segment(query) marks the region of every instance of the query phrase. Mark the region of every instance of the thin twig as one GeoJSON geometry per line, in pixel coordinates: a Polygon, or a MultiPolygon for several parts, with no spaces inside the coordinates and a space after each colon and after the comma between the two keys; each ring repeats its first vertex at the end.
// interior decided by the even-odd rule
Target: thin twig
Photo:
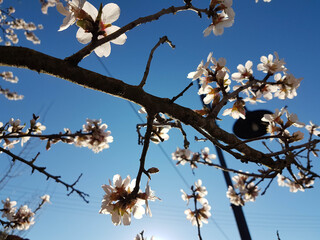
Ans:
{"type": "Polygon", "coordinates": [[[144,139],[144,143],[143,148],[140,159],[140,164],[138,173],[136,179],[136,184],[132,192],[132,195],[135,196],[138,192],[140,187],[140,183],[142,175],[142,173],[146,173],[145,166],[146,155],[148,150],[153,126],[152,126],[154,119],[154,115],[148,114],[147,121],[147,127],[144,139]]]}
{"type": "Polygon", "coordinates": [[[71,189],[69,193],[68,193],[68,197],[71,193],[75,192],[87,203],[89,203],[89,201],[85,198],[89,196],[89,195],[73,187],[75,186],[75,185],[79,180],[82,175],[82,173],[78,178],[73,184],[69,184],[61,180],[60,181],[61,176],[55,176],[47,172],[45,167],[40,167],[33,164],[33,160],[29,161],[26,160],[1,147],[0,148],[0,152],[2,152],[10,156],[11,157],[13,162],[16,160],[17,160],[31,167],[32,169],[32,174],[35,170],[45,175],[47,179],[52,179],[58,183],[59,183],[65,186],[68,192],[69,190],[70,189],[71,189]]]}
{"type": "Polygon", "coordinates": [[[310,145],[314,145],[320,142],[320,139],[317,139],[313,140],[313,141],[298,145],[286,148],[285,148],[281,151],[275,152],[268,154],[264,155],[267,157],[271,157],[276,156],[287,153],[288,152],[293,150],[302,148],[303,147],[309,147],[310,145]]]}
{"type": "Polygon", "coordinates": [[[123,27],[111,34],[103,38],[96,41],[91,42],[91,43],[79,51],[71,56],[64,59],[73,65],[78,65],[78,64],[84,57],[88,55],[97,47],[116,38],[130,30],[144,23],[151,22],[155,20],[158,20],[161,16],[169,14],[174,14],[178,12],[183,11],[189,10],[194,11],[200,16],[201,15],[198,13],[203,13],[208,14],[208,10],[206,9],[200,9],[193,6],[185,5],[186,6],[175,7],[173,6],[166,9],[162,9],[162,10],[154,14],[145,17],[141,17],[129,23],[123,27]]]}
{"type": "Polygon", "coordinates": [[[230,145],[226,146],[227,148],[231,149],[239,145],[244,144],[255,141],[269,139],[282,138],[282,136],[278,135],[271,135],[269,136],[263,136],[249,139],[245,140],[244,140],[240,143],[230,145]]]}
{"type": "Polygon", "coordinates": [[[146,67],[143,78],[138,86],[138,87],[143,88],[146,82],[148,76],[151,63],[153,56],[154,53],[157,48],[162,44],[166,42],[173,48],[175,48],[175,47],[167,37],[168,36],[164,36],[160,38],[158,42],[152,49],[150,53],[146,67]]]}
{"type": "Polygon", "coordinates": [[[176,101],[179,97],[183,96],[183,95],[193,84],[193,82],[191,82],[185,89],[176,96],[171,99],[170,102],[172,103],[176,101]]]}

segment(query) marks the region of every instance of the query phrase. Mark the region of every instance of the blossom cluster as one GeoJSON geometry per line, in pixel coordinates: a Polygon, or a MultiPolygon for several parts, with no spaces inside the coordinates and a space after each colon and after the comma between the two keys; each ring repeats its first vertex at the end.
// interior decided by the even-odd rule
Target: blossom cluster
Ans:
{"type": "Polygon", "coordinates": [[[37,122],[38,117],[34,115],[32,119],[30,121],[30,126],[27,130],[23,131],[25,129],[26,125],[27,124],[21,125],[21,120],[11,118],[8,123],[4,125],[1,121],[0,124],[0,144],[4,139],[3,148],[6,149],[11,149],[15,146],[14,145],[20,142],[22,147],[28,140],[29,140],[31,135],[41,135],[42,133],[46,128],[46,127],[39,122],[37,122]]]}
{"type": "MultiPolygon", "coordinates": [[[[4,38],[3,40],[0,36],[0,43],[4,41],[6,46],[9,46],[13,44],[17,44],[19,41],[18,35],[16,34],[15,30],[24,30],[24,34],[27,40],[31,41],[34,44],[40,44],[40,40],[39,39],[34,33],[35,30],[44,28],[43,27],[40,23],[37,27],[33,22],[27,22],[23,19],[16,18],[12,15],[15,13],[15,8],[11,7],[9,7],[5,9],[1,8],[2,6],[0,5],[0,29],[1,29],[3,33],[4,38]]],[[[3,2],[2,0],[0,4],[2,4],[3,2]]]]}
{"type": "Polygon", "coordinates": [[[13,92],[8,89],[3,89],[0,85],[0,94],[2,94],[9,100],[22,100],[24,96],[17,93],[18,92],[13,92]]]}
{"type": "MultiPolygon", "coordinates": [[[[0,94],[2,94],[9,100],[19,100],[23,99],[23,95],[20,95],[15,92],[12,92],[8,89],[3,89],[0,85],[0,94]]],[[[13,75],[14,74],[10,71],[5,71],[1,73],[0,72],[0,77],[7,82],[13,83],[17,83],[18,81],[18,77],[13,75]]]]}
{"type": "Polygon", "coordinates": [[[109,185],[102,185],[102,187],[105,192],[99,213],[104,214],[111,214],[111,219],[114,225],[118,225],[122,223],[125,225],[131,225],[131,215],[137,219],[141,219],[144,213],[152,216],[148,201],[154,201],[159,198],[155,196],[154,191],[152,191],[148,181],[144,192],[140,191],[135,194],[133,191],[136,185],[136,181],[134,178],[132,181],[129,175],[123,180],[119,174],[113,176],[113,181],[109,180],[109,185]],[[142,207],[145,203],[146,207],[142,207]]]}
{"type": "MultiPolygon", "coordinates": [[[[263,102],[262,97],[267,100],[271,100],[273,96],[283,100],[287,98],[291,99],[297,95],[296,91],[299,86],[302,79],[298,79],[288,72],[284,60],[279,58],[278,54],[275,51],[274,55],[262,56],[260,59],[261,63],[257,64],[257,70],[266,73],[267,75],[265,80],[258,80],[254,78],[252,68],[253,62],[249,60],[244,65],[240,64],[237,67],[238,71],[229,76],[230,71],[226,66],[226,58],[219,58],[217,61],[210,52],[206,61],[207,62],[201,61],[196,70],[188,74],[187,78],[194,80],[199,80],[201,86],[198,92],[199,95],[204,95],[203,100],[204,104],[211,105],[213,109],[220,102],[222,97],[227,98],[230,102],[235,101],[232,108],[228,108],[223,111],[222,115],[229,115],[236,119],[241,118],[245,119],[245,103],[248,102],[252,103],[263,102]],[[232,89],[239,92],[231,97],[231,79],[241,85],[234,85],[232,89]],[[273,75],[275,82],[267,82],[268,78],[273,75]],[[245,97],[240,97],[240,91],[245,97]],[[215,86],[209,85],[215,83],[215,86]]],[[[196,110],[200,114],[205,115],[209,113],[208,110],[196,110]]]]}
{"type": "Polygon", "coordinates": [[[286,108],[282,108],[281,110],[277,109],[276,108],[275,113],[271,114],[265,114],[261,121],[263,121],[268,123],[267,128],[267,132],[271,134],[272,135],[278,135],[280,136],[279,141],[282,142],[287,141],[285,142],[290,143],[302,140],[304,138],[304,134],[300,131],[297,131],[291,134],[290,133],[288,129],[290,126],[294,126],[300,128],[301,128],[305,126],[305,124],[299,121],[297,115],[292,113],[291,115],[286,108]],[[287,119],[287,121],[286,122],[281,118],[285,115],[287,119]]]}
{"type": "Polygon", "coordinates": [[[301,171],[298,172],[298,177],[295,176],[295,180],[291,180],[288,178],[280,174],[277,175],[277,181],[279,186],[284,187],[289,187],[290,191],[291,192],[295,193],[298,191],[304,191],[305,188],[311,188],[314,183],[314,177],[312,176],[308,177],[301,171]]]}
{"type": "Polygon", "coordinates": [[[187,206],[189,203],[190,199],[194,199],[195,209],[193,212],[190,208],[186,210],[185,209],[186,218],[191,221],[192,225],[195,226],[202,227],[203,223],[208,223],[208,220],[211,216],[210,210],[211,208],[206,198],[204,198],[208,193],[205,186],[202,186],[202,182],[199,178],[195,183],[194,186],[191,187],[192,193],[191,195],[186,194],[184,190],[181,189],[182,194],[181,198],[185,201],[187,201],[187,206]],[[199,203],[203,206],[200,208],[196,207],[198,202],[199,203]]]}
{"type": "MultiPolygon", "coordinates": [[[[9,221],[8,224],[12,229],[23,230],[28,230],[30,226],[34,224],[34,216],[36,211],[33,212],[27,205],[23,205],[18,208],[16,207],[17,203],[16,201],[11,201],[10,198],[6,198],[6,200],[2,200],[3,206],[0,210],[2,213],[2,218],[6,218],[9,221]]],[[[37,209],[37,210],[41,208],[44,203],[49,202],[50,202],[50,197],[49,195],[45,195],[41,197],[42,201],[39,205],[37,209]]]]}
{"type": "Polygon", "coordinates": [[[12,149],[14,145],[20,142],[22,147],[31,137],[37,137],[43,140],[47,140],[46,148],[48,151],[51,147],[51,145],[57,143],[61,141],[70,144],[74,144],[79,147],[86,147],[97,153],[104,149],[109,148],[109,143],[113,142],[113,138],[110,131],[106,131],[107,125],[101,123],[101,120],[95,120],[87,119],[86,121],[87,123],[83,125],[83,130],[75,133],[72,133],[69,129],[65,128],[65,133],[62,133],[50,135],[42,135],[42,131],[43,131],[47,128],[39,122],[37,116],[33,115],[33,117],[30,121],[30,127],[25,130],[27,124],[21,125],[21,120],[11,118],[8,123],[4,124],[0,121],[0,144],[4,139],[3,148],[6,149],[12,149]]]}
{"type": "Polygon", "coordinates": [[[212,163],[212,161],[211,160],[216,158],[216,156],[215,154],[211,154],[209,153],[210,149],[207,147],[206,147],[200,151],[202,152],[197,152],[193,153],[190,149],[180,149],[178,146],[176,150],[173,154],[172,152],[172,159],[177,161],[176,165],[180,165],[178,164],[184,165],[187,163],[189,163],[191,168],[193,169],[197,168],[197,163],[205,164],[208,163],[212,163]]]}
{"type": "Polygon", "coordinates": [[[237,206],[241,205],[242,207],[245,203],[246,202],[250,201],[254,202],[259,193],[259,189],[258,188],[253,181],[248,181],[248,176],[243,174],[239,174],[231,178],[235,182],[234,186],[228,186],[228,190],[226,194],[228,198],[229,198],[231,203],[237,206]],[[234,190],[238,190],[238,194],[236,191],[234,190]]]}
{"type": "Polygon", "coordinates": [[[101,118],[100,120],[95,120],[87,119],[86,122],[88,123],[83,125],[83,130],[82,132],[86,134],[84,135],[75,136],[74,143],[77,146],[83,147],[87,147],[97,153],[103,150],[104,149],[109,148],[109,143],[113,142],[113,137],[109,134],[111,134],[111,131],[106,131],[107,127],[108,127],[107,124],[102,124],[101,118]]]}

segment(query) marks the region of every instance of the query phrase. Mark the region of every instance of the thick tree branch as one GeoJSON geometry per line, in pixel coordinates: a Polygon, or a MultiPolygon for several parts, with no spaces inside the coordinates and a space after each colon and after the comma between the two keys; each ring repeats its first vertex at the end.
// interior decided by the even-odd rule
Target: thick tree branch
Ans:
{"type": "Polygon", "coordinates": [[[275,163],[270,156],[266,157],[263,153],[248,146],[235,136],[219,128],[212,119],[206,119],[192,110],[171,102],[170,99],[160,98],[147,93],[142,89],[137,86],[130,85],[120,80],[102,75],[67,63],[67,61],[52,57],[42,53],[27,48],[19,47],[10,47],[0,46],[0,66],[8,66],[20,68],[24,68],[54,76],[71,82],[78,85],[128,100],[153,111],[165,113],[171,117],[178,120],[187,125],[190,125],[196,129],[201,129],[212,137],[229,145],[234,145],[236,150],[240,152],[238,158],[246,161],[263,164],[270,168],[276,167],[275,163]]]}

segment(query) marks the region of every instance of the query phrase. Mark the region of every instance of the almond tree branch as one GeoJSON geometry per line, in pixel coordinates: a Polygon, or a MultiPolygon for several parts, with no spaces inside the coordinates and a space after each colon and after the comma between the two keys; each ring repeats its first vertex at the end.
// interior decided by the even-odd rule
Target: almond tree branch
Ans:
{"type": "Polygon", "coordinates": [[[101,39],[92,42],[82,49],[76,53],[71,56],[68,57],[64,60],[66,60],[73,65],[77,65],[84,57],[88,55],[97,47],[116,38],[130,30],[144,23],[150,22],[156,20],[157,20],[162,16],[168,14],[174,14],[180,11],[192,10],[193,11],[197,12],[200,17],[202,13],[209,14],[209,11],[206,9],[199,9],[190,5],[187,4],[186,6],[176,7],[173,6],[166,9],[162,9],[162,10],[154,14],[145,17],[141,17],[135,20],[124,26],[115,32],[101,39]]]}
{"type": "Polygon", "coordinates": [[[74,187],[81,177],[83,175],[81,174],[76,181],[72,184],[65,183],[64,181],[60,180],[61,176],[55,176],[47,172],[45,167],[41,167],[34,165],[34,159],[30,161],[28,161],[14,154],[8,150],[4,149],[5,148],[0,147],[0,152],[2,152],[10,156],[11,157],[13,162],[16,160],[17,160],[27,165],[32,168],[32,173],[35,171],[37,171],[46,176],[47,180],[50,179],[52,179],[58,183],[60,183],[66,187],[66,188],[68,192],[70,188],[70,193],[69,191],[68,196],[74,192],[75,192],[87,203],[89,203],[89,201],[85,198],[89,196],[89,195],[75,188],[74,187]]]}
{"type": "Polygon", "coordinates": [[[235,149],[242,154],[237,154],[237,158],[241,160],[262,164],[273,169],[276,165],[271,156],[267,156],[261,152],[254,149],[245,144],[239,144],[243,142],[234,135],[227,132],[218,127],[212,119],[206,119],[192,110],[171,102],[169,99],[159,97],[149,94],[137,86],[130,85],[120,80],[99,74],[68,63],[67,61],[52,57],[34,50],[22,47],[12,47],[0,46],[0,66],[8,66],[22,68],[26,68],[30,70],[55,76],[59,78],[64,79],[78,85],[128,100],[153,111],[165,113],[169,116],[187,125],[190,125],[201,133],[206,133],[206,135],[211,136],[210,140],[218,139],[212,143],[217,144],[218,140],[230,145],[235,145],[235,149]]]}

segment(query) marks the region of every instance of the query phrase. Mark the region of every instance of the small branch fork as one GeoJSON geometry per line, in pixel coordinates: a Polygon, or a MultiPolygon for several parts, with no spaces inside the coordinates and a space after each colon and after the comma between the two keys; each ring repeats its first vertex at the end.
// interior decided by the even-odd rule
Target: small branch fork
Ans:
{"type": "Polygon", "coordinates": [[[144,173],[149,177],[150,177],[148,172],[145,170],[145,166],[146,156],[149,146],[151,136],[152,132],[154,117],[155,119],[155,114],[152,114],[148,113],[147,122],[147,127],[144,139],[144,143],[143,148],[140,159],[140,165],[136,180],[136,184],[132,193],[133,196],[137,195],[138,192],[140,188],[140,183],[142,175],[142,173],[144,173]]]}
{"type": "Polygon", "coordinates": [[[195,7],[190,4],[192,3],[189,3],[184,6],[176,7],[173,6],[166,9],[162,9],[162,10],[154,14],[145,17],[141,17],[129,23],[121,28],[115,32],[101,39],[92,42],[82,49],[76,53],[71,56],[67,57],[68,58],[64,59],[73,65],[78,65],[78,64],[84,57],[88,55],[97,47],[116,38],[130,30],[144,23],[151,22],[155,20],[157,20],[162,16],[168,14],[174,14],[180,11],[184,11],[188,10],[195,11],[201,18],[201,13],[205,13],[205,14],[209,15],[209,10],[207,9],[200,9],[195,7]]]}
{"type": "Polygon", "coordinates": [[[89,202],[86,198],[90,196],[89,195],[75,188],[75,186],[79,181],[82,176],[82,173],[73,184],[69,184],[61,180],[60,181],[61,176],[55,176],[47,172],[45,167],[41,167],[34,165],[34,163],[39,155],[40,153],[37,154],[35,158],[34,158],[30,161],[28,161],[20,157],[1,147],[0,148],[0,152],[2,152],[12,157],[12,161],[18,160],[19,161],[27,165],[32,168],[32,172],[37,171],[43,174],[47,177],[47,180],[52,179],[58,183],[59,183],[65,186],[68,192],[70,189],[70,192],[66,195],[70,196],[73,192],[76,192],[86,203],[90,203],[89,202]]]}
{"type": "MultiPolygon", "coordinates": [[[[175,122],[169,122],[173,120],[171,119],[166,119],[164,122],[160,123],[153,123],[152,126],[153,124],[152,134],[153,134],[157,135],[160,139],[162,141],[164,140],[154,131],[154,127],[158,128],[165,127],[178,128],[181,132],[183,136],[184,140],[184,147],[187,148],[189,147],[190,143],[187,138],[187,135],[182,126],[181,122],[177,120],[173,121],[175,122]]],[[[138,124],[136,125],[138,136],[138,144],[142,144],[144,138],[140,132],[140,130],[141,128],[146,126],[148,124],[144,123],[142,124],[138,124]]]]}
{"type": "Polygon", "coordinates": [[[138,87],[143,88],[146,83],[147,78],[148,76],[151,63],[153,56],[153,55],[155,51],[160,45],[164,43],[168,43],[170,47],[174,49],[176,47],[172,43],[167,37],[168,36],[164,36],[160,38],[158,42],[152,49],[150,53],[149,57],[144,74],[143,78],[138,87]]]}

